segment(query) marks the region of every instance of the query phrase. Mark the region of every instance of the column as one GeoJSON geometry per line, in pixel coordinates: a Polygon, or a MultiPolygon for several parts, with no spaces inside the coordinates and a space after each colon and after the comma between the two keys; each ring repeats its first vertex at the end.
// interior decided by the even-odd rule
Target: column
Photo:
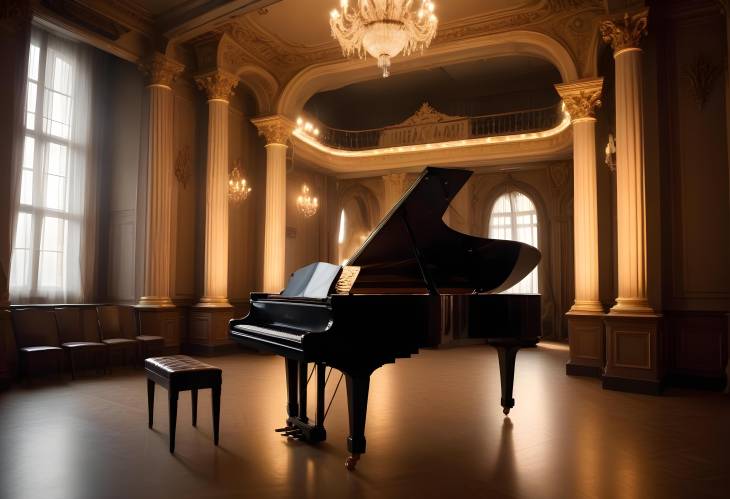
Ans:
{"type": "Polygon", "coordinates": [[[155,53],[139,67],[148,77],[149,117],[146,234],[145,243],[143,292],[138,305],[145,307],[173,307],[170,297],[171,241],[171,217],[173,185],[173,99],[171,86],[176,77],[182,72],[184,66],[160,53],[155,53]]]}
{"type": "Polygon", "coordinates": [[[293,122],[284,116],[277,115],[254,119],[251,121],[266,139],[266,155],[267,159],[266,178],[264,253],[263,288],[264,292],[279,293],[285,286],[286,204],[286,159],[287,143],[295,126],[293,122]]]}
{"type": "Polygon", "coordinates": [[[595,133],[595,110],[600,104],[603,78],[591,78],[555,86],[571,117],[573,129],[574,191],[574,254],[575,302],[567,314],[570,345],[570,359],[566,367],[566,373],[571,374],[601,376],[605,362],[603,312],[599,297],[598,225],[595,133]]]}
{"type": "Polygon", "coordinates": [[[616,146],[618,293],[616,304],[605,318],[606,336],[606,365],[603,380],[603,388],[649,393],[661,392],[664,367],[662,361],[661,317],[655,314],[647,301],[646,234],[646,211],[642,92],[641,50],[639,46],[642,36],[646,35],[648,8],[633,14],[625,14],[622,20],[609,20],[601,23],[600,30],[604,41],[611,44],[614,52],[616,99],[616,146]]]}
{"type": "Polygon", "coordinates": [[[206,93],[208,100],[208,132],[206,176],[205,250],[204,273],[204,291],[198,307],[230,307],[227,297],[228,275],[228,158],[228,125],[229,101],[233,88],[238,84],[238,78],[220,70],[215,71],[195,77],[198,87],[206,93]]]}
{"type": "Polygon", "coordinates": [[[642,35],[646,32],[648,9],[632,16],[625,14],[622,22],[604,21],[600,28],[604,41],[611,44],[614,51],[616,88],[616,147],[618,286],[618,297],[611,311],[618,313],[653,314],[647,300],[646,245],[645,171],[644,162],[641,51],[639,45],[642,35]]]}

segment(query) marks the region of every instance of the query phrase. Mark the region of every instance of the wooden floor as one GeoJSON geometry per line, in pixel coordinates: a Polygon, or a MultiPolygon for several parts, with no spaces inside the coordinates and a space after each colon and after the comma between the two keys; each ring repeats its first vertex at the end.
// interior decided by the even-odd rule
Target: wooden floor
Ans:
{"type": "Polygon", "coordinates": [[[247,497],[261,498],[382,498],[608,498],[613,499],[730,498],[730,397],[717,393],[670,390],[662,398],[601,390],[598,380],[568,377],[563,373],[567,352],[562,345],[546,344],[518,355],[515,394],[517,404],[509,418],[504,418],[499,403],[499,382],[496,353],[486,345],[428,352],[380,369],[373,377],[367,425],[368,450],[353,474],[344,469],[347,422],[344,381],[327,419],[328,441],[317,447],[286,440],[271,431],[284,422],[284,363],[277,357],[243,353],[208,360],[224,369],[220,448],[212,446],[209,392],[201,392],[198,428],[192,428],[188,392],[180,396],[176,455],[167,453],[167,392],[157,389],[155,430],[147,429],[145,380],[141,370],[117,370],[114,374],[63,383],[49,383],[0,393],[0,499],[208,498],[247,497]]]}

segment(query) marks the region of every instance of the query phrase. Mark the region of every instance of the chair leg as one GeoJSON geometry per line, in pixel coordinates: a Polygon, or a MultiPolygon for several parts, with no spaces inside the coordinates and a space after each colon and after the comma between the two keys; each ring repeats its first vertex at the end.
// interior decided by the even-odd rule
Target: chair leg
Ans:
{"type": "Polygon", "coordinates": [[[152,428],[153,424],[154,406],[154,402],[155,382],[148,378],[147,383],[148,409],[148,427],[152,428]]]}
{"type": "Polygon", "coordinates": [[[63,352],[61,351],[56,354],[57,360],[57,374],[59,378],[59,379],[63,379],[63,352]]]}
{"type": "Polygon", "coordinates": [[[174,453],[175,445],[176,421],[177,410],[178,400],[178,394],[177,390],[169,389],[169,429],[170,433],[169,440],[169,447],[170,453],[174,453]]]}
{"type": "Polygon", "coordinates": [[[198,389],[194,388],[191,391],[192,413],[192,426],[195,427],[197,426],[197,416],[198,394],[198,389]]]}
{"type": "Polygon", "coordinates": [[[71,375],[71,379],[72,381],[76,379],[75,372],[75,365],[74,356],[73,352],[69,350],[68,353],[69,366],[71,375]]]}
{"type": "Polygon", "coordinates": [[[213,385],[212,392],[212,409],[213,415],[214,437],[214,444],[217,446],[219,442],[219,430],[220,410],[221,384],[213,385]]]}

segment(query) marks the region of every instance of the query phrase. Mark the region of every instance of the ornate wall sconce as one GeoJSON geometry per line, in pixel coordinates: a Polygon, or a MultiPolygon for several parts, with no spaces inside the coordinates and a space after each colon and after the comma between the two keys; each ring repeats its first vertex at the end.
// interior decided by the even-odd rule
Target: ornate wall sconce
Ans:
{"type": "Polygon", "coordinates": [[[316,214],[318,210],[318,201],[317,197],[313,197],[310,193],[310,191],[307,185],[303,184],[302,188],[302,192],[300,196],[298,196],[296,204],[298,209],[300,213],[306,217],[310,217],[316,214]]]}
{"type": "Polygon", "coordinates": [[[228,190],[229,201],[236,203],[247,199],[252,189],[248,184],[246,179],[242,176],[240,168],[240,158],[235,162],[233,170],[229,173],[228,190]]]}
{"type": "Polygon", "coordinates": [[[616,164],[616,149],[615,142],[613,134],[609,134],[608,141],[605,148],[605,163],[611,172],[615,172],[616,164]]]}

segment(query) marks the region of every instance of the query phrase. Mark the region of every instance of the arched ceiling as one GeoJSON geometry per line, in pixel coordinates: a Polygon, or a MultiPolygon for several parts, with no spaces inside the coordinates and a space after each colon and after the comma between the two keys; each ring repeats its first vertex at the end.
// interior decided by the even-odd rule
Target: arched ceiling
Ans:
{"type": "Polygon", "coordinates": [[[304,108],[305,114],[331,127],[350,130],[376,128],[401,122],[414,113],[423,102],[428,102],[439,111],[447,114],[461,116],[474,116],[545,107],[555,104],[560,100],[552,85],[561,82],[561,75],[551,63],[541,58],[526,56],[510,56],[475,60],[405,73],[397,73],[386,79],[379,78],[316,94],[310,98],[304,108]]]}

